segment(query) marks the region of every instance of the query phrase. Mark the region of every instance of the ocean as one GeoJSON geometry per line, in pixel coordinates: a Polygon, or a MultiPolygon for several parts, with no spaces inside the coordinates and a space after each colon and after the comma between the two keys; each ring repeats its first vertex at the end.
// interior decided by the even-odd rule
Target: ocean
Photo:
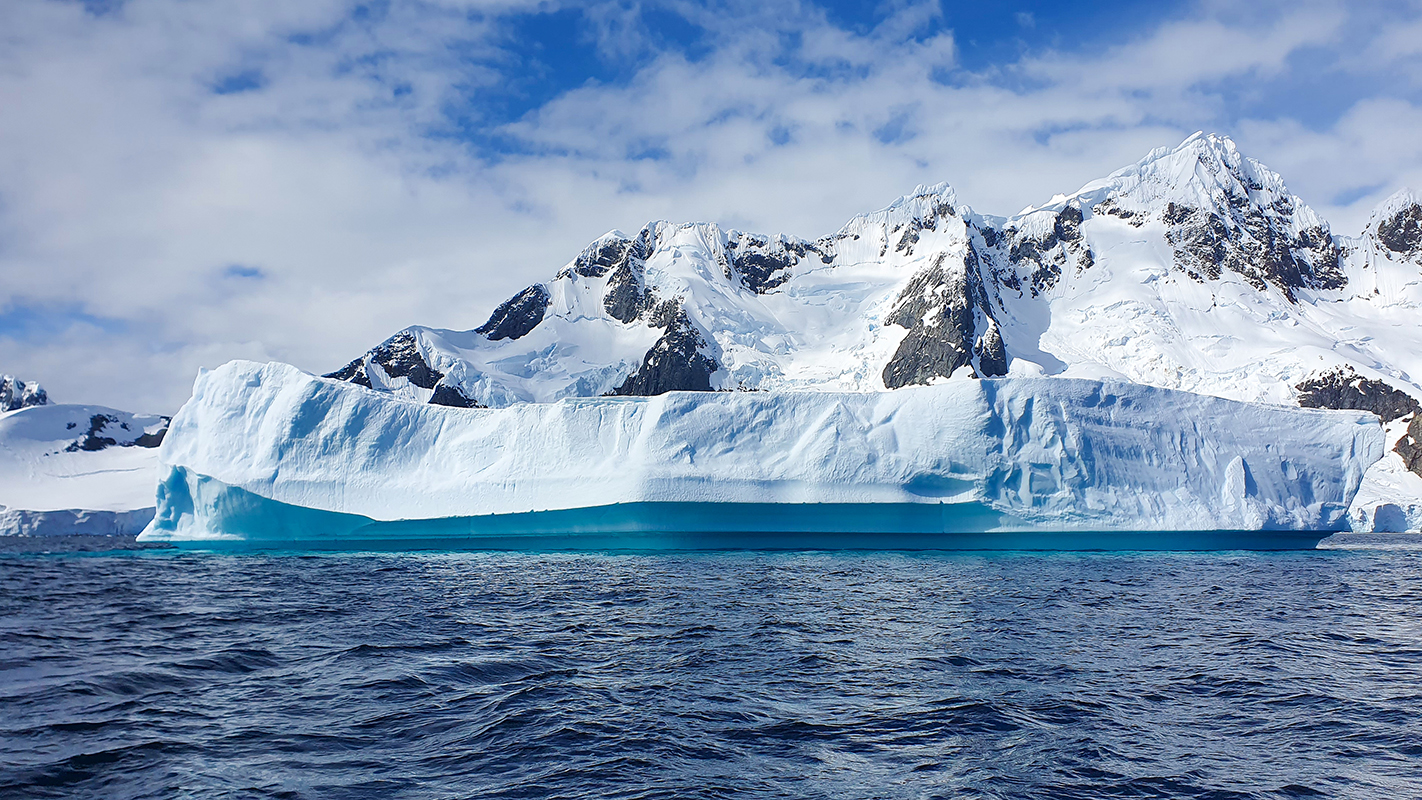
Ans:
{"type": "Polygon", "coordinates": [[[187,798],[801,798],[1422,798],[1422,552],[1415,537],[1347,537],[1354,546],[1310,552],[1110,553],[707,552],[703,553],[200,553],[169,551],[0,555],[0,797],[187,798]]]}

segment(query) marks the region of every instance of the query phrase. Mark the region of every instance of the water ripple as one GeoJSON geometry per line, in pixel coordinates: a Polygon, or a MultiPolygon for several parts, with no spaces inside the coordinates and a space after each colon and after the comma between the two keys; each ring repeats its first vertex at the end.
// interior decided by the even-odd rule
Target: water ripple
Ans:
{"type": "Polygon", "coordinates": [[[1415,733],[1422,693],[1422,551],[1410,544],[1363,550],[1351,539],[1330,552],[1302,554],[850,554],[552,555],[484,554],[203,556],[165,553],[0,557],[0,795],[20,797],[458,797],[1195,798],[1422,797],[1422,745],[1415,733]]]}

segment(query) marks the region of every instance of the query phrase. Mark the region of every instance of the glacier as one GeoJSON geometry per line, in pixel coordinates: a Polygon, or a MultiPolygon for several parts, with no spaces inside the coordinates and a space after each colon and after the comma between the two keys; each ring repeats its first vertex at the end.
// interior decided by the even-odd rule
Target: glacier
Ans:
{"type": "Polygon", "coordinates": [[[161,449],[156,514],[138,540],[231,545],[359,546],[382,541],[457,546],[672,547],[734,542],[754,546],[855,542],[859,546],[1152,546],[1137,532],[1158,531],[1157,546],[1310,546],[1330,531],[1348,529],[1347,510],[1367,471],[1383,454],[1384,434],[1370,413],[1261,405],[1119,381],[1053,378],[955,380],[885,392],[672,392],[650,397],[571,398],[492,409],[433,405],[302,372],[286,364],[236,361],[199,375],[191,398],[174,419],[161,449]]]}

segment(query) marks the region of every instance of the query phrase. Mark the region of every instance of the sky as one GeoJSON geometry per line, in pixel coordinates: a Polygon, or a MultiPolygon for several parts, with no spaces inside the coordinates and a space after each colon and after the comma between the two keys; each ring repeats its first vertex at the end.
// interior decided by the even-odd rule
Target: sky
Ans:
{"type": "Polygon", "coordinates": [[[1273,168],[1342,235],[1360,231],[1372,207],[1397,189],[1422,185],[1422,2],[1222,2],[1028,2],[737,0],[391,0],[6,0],[0,4],[0,372],[43,383],[54,400],[172,414],[188,396],[194,374],[234,358],[284,361],[314,372],[330,372],[408,324],[473,329],[513,291],[551,276],[589,242],[612,228],[634,232],[650,220],[712,221],[741,230],[817,237],[922,185],[946,181],[978,212],[1006,215],[1074,189],[1201,129],[1231,136],[1243,152],[1273,168]]]}

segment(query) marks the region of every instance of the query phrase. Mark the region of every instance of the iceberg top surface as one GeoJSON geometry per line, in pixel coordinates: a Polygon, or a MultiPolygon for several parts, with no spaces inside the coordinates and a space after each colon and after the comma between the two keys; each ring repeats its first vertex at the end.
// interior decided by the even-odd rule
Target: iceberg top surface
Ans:
{"type": "Polygon", "coordinates": [[[678,392],[649,398],[588,398],[494,409],[455,409],[404,401],[340,381],[318,378],[283,364],[235,361],[199,376],[192,398],[175,419],[159,455],[168,469],[206,477],[284,503],[387,520],[472,516],[643,501],[980,503],[1025,527],[1173,530],[1338,527],[1364,471],[1382,454],[1382,431],[1372,414],[1261,406],[1133,384],[1051,378],[959,381],[886,393],[678,392]]]}

